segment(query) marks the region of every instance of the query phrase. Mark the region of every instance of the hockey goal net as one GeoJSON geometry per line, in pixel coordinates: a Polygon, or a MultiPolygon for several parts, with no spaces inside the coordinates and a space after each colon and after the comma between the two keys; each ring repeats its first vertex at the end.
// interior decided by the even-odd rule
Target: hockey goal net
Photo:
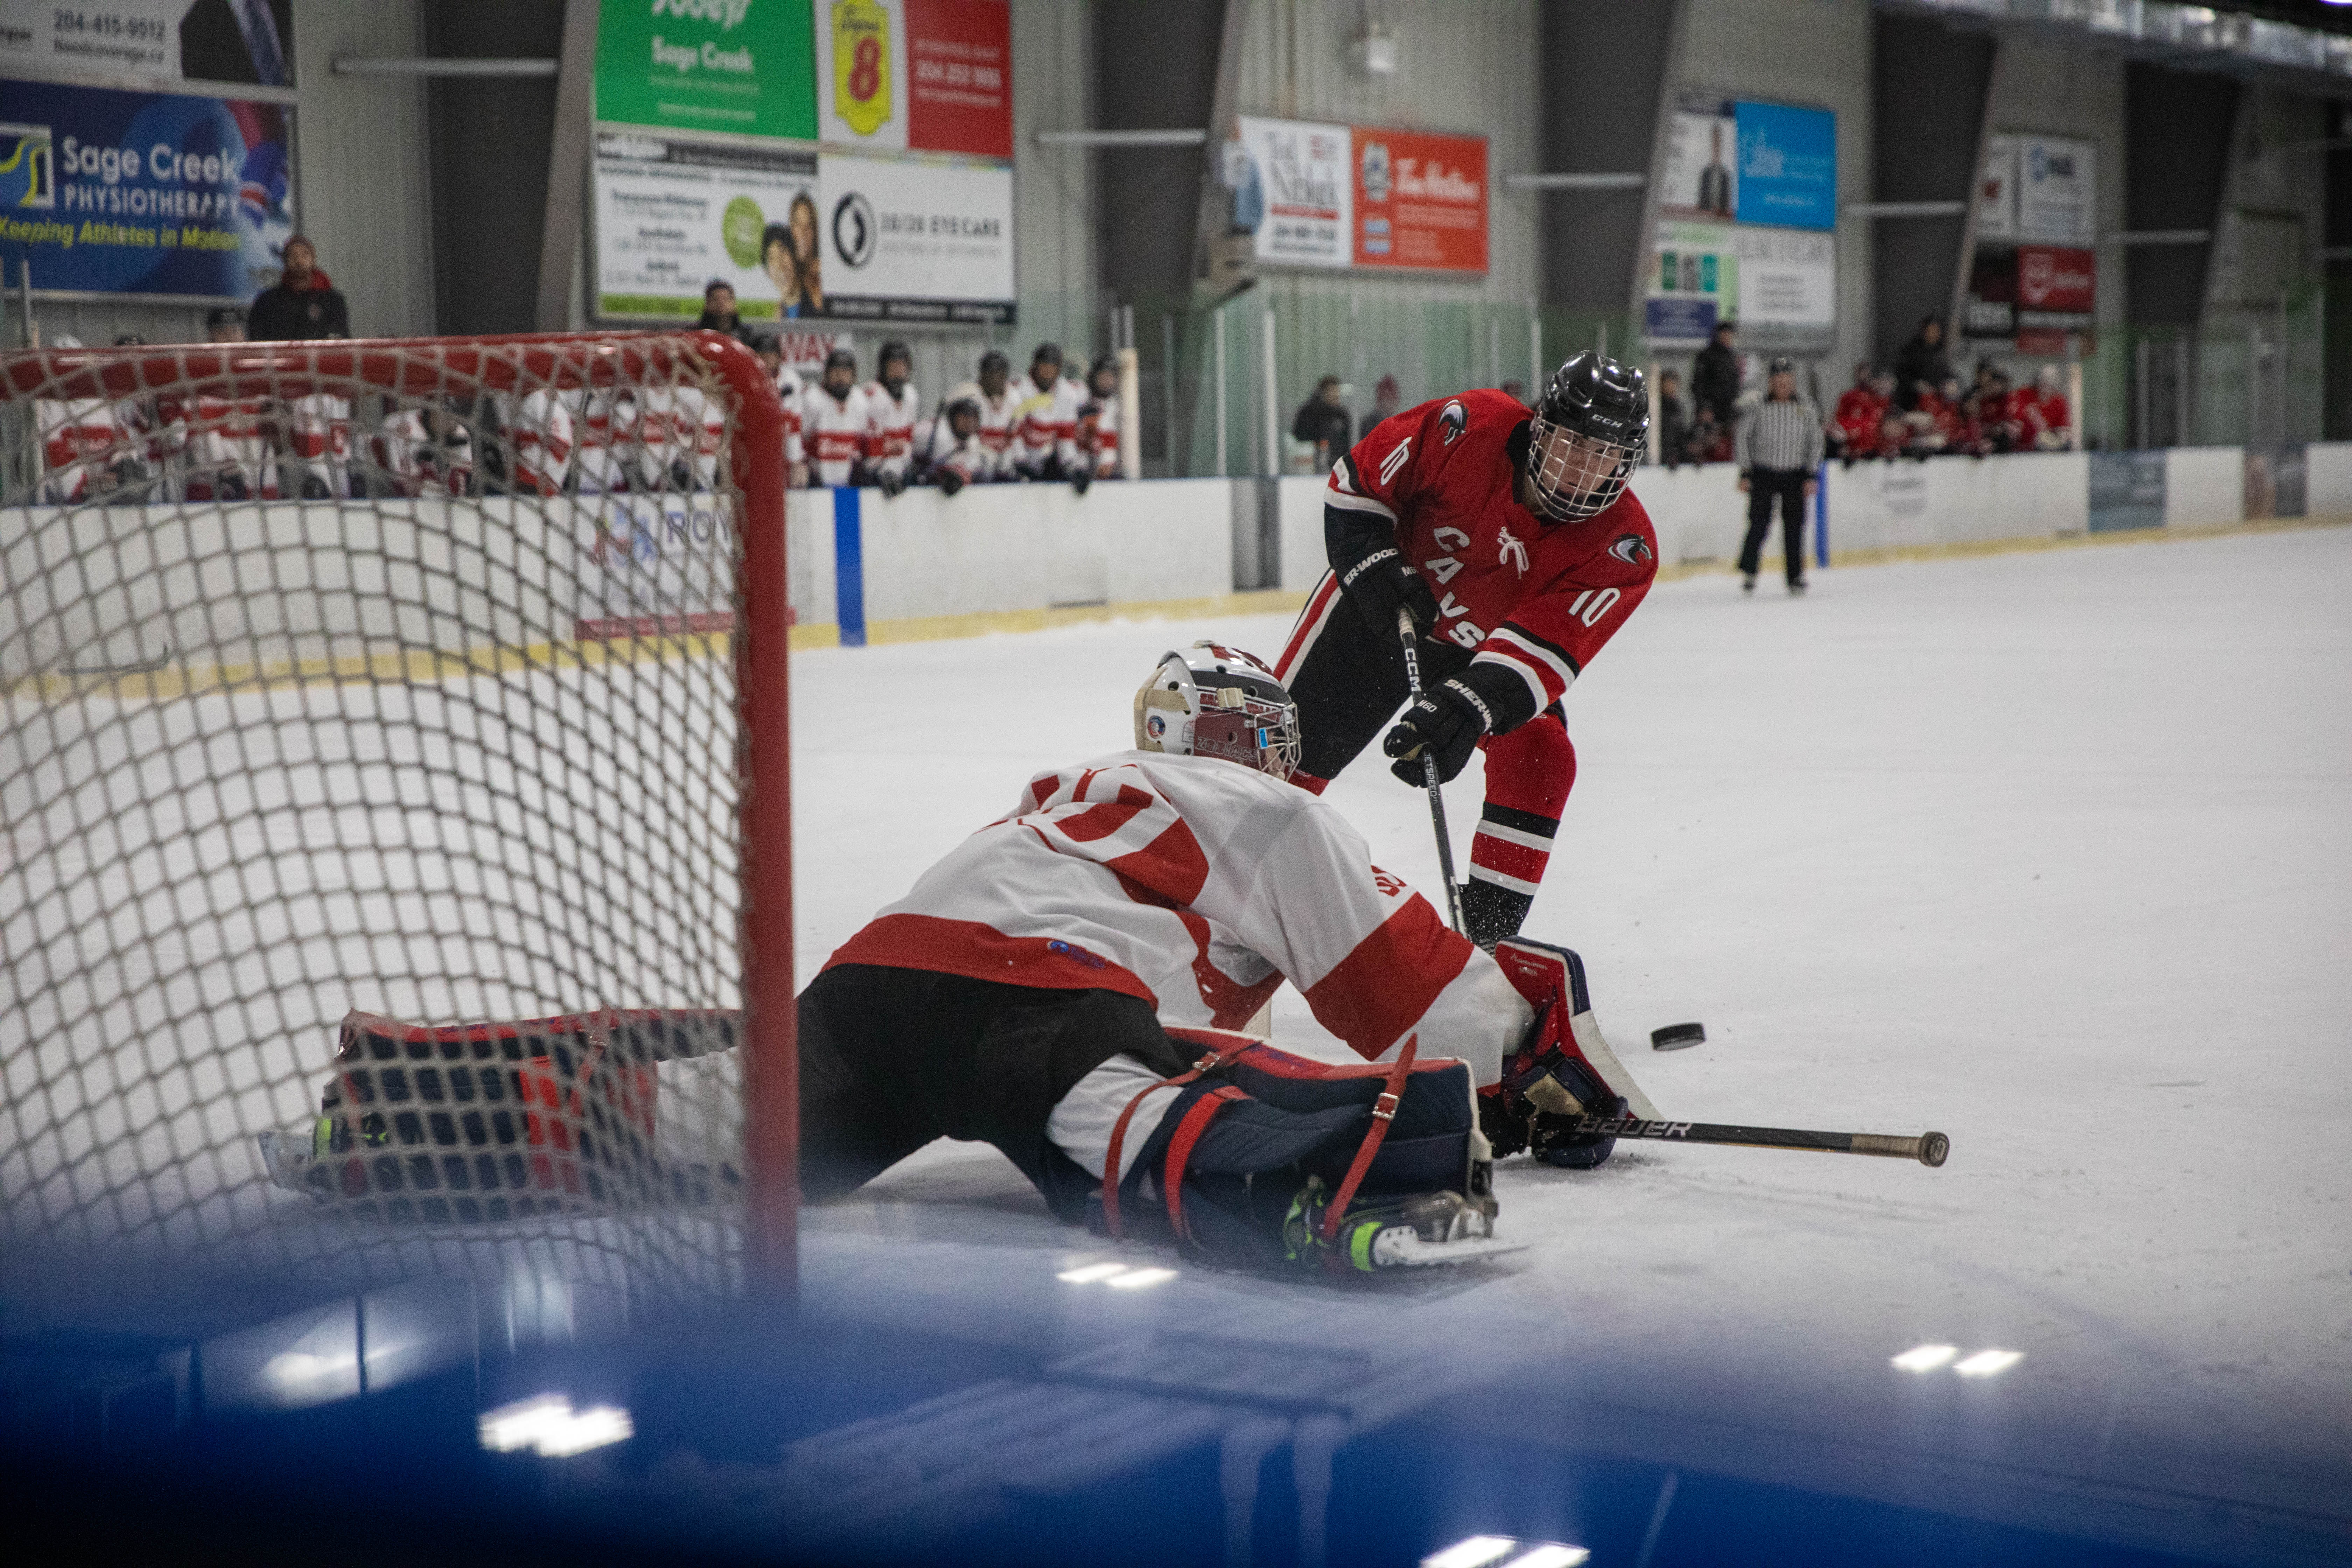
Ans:
{"type": "Polygon", "coordinates": [[[793,1288],[793,1130],[782,425],[773,386],[748,349],[694,332],[39,351],[0,356],[0,1246],[115,1280],[192,1279],[196,1269],[373,1283],[421,1272],[509,1272],[520,1250],[625,1301],[793,1288]]]}

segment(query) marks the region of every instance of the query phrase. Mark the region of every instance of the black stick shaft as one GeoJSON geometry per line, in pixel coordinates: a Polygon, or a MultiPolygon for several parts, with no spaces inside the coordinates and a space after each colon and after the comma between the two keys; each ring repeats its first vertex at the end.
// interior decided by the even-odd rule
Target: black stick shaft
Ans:
{"type": "Polygon", "coordinates": [[[1937,1131],[1915,1136],[1778,1129],[1658,1120],[1578,1116],[1566,1119],[1570,1132],[1645,1140],[1815,1151],[1911,1159],[1931,1167],[1942,1166],[1948,1153],[1949,1139],[1937,1131]]]}
{"type": "MultiPolygon", "coordinates": [[[[1456,881],[1438,768],[1433,752],[1424,745],[1422,759],[1450,922],[1458,934],[1465,931],[1459,886],[1456,881]]],[[[1423,693],[1417,655],[1417,631],[1409,608],[1398,608],[1398,630],[1402,647],[1411,700],[1417,702],[1423,693]]]]}

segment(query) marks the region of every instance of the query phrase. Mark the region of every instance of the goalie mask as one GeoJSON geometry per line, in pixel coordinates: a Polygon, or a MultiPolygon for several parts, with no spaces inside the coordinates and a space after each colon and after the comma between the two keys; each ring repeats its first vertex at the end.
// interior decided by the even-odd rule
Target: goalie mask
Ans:
{"type": "Polygon", "coordinates": [[[1568,521],[1597,515],[1618,500],[1646,450],[1650,415],[1646,381],[1641,371],[1584,350],[1570,357],[1551,377],[1528,426],[1523,460],[1535,511],[1551,522],[1568,521]]]}
{"type": "Polygon", "coordinates": [[[1297,708],[1286,689],[1259,659],[1244,652],[1203,640],[1188,652],[1169,651],[1137,693],[1134,705],[1136,746],[1144,752],[1223,758],[1287,781],[1301,759],[1301,735],[1297,708]]]}

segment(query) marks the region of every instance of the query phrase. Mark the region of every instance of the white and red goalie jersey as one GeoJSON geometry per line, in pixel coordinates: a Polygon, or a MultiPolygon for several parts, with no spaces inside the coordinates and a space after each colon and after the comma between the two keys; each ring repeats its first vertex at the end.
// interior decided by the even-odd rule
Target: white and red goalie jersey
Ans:
{"type": "Polygon", "coordinates": [[[1077,440],[1078,423],[1087,395],[1067,374],[1057,376],[1051,386],[1042,390],[1026,375],[1013,385],[1012,394],[1019,413],[1014,433],[1015,460],[1021,470],[1033,476],[1044,474],[1050,465],[1057,466],[1059,477],[1074,477],[1084,462],[1077,440]]]}
{"type": "Polygon", "coordinates": [[[883,382],[870,381],[860,388],[868,414],[864,456],[870,471],[907,477],[911,463],[916,428],[921,407],[920,398],[912,381],[904,384],[895,398],[883,382]]]}
{"type": "Polygon", "coordinates": [[[819,383],[807,388],[802,412],[802,438],[810,467],[812,483],[824,488],[852,484],[857,468],[864,458],[870,417],[862,388],[851,387],[845,397],[837,398],[819,383]]]}
{"type": "Polygon", "coordinates": [[[1033,778],[1013,814],[968,838],[833,955],[827,966],[854,963],[924,970],[1032,987],[1112,990],[1153,1003],[1164,1025],[1238,1028],[1288,978],[1326,1026],[1366,1059],[1381,1059],[1418,1033],[1421,1054],[1465,1059],[1480,1086],[1494,1082],[1533,1013],[1491,958],[1446,926],[1423,897],[1370,862],[1366,843],[1335,809],[1292,785],[1230,761],[1126,752],[1033,778]]]}

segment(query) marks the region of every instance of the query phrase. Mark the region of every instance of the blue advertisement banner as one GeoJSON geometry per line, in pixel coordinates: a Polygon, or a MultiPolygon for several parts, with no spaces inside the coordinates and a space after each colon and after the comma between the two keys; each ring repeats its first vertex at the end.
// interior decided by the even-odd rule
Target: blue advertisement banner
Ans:
{"type": "Polygon", "coordinates": [[[18,285],[28,259],[36,290],[246,300],[275,279],[284,239],[293,231],[289,108],[275,103],[0,80],[0,258],[9,288],[18,285]]]}
{"type": "Polygon", "coordinates": [[[1735,107],[1738,154],[1737,216],[1738,222],[1795,228],[1834,229],[1837,215],[1835,117],[1833,111],[1740,100],[1735,107]]]}

